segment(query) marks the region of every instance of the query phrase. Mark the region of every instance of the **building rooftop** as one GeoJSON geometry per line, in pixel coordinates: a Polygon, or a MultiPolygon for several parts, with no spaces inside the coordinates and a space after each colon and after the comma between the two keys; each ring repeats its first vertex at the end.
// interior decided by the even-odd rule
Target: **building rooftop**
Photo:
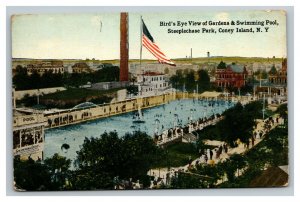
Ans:
{"type": "Polygon", "coordinates": [[[200,93],[200,97],[211,97],[209,98],[214,97],[212,98],[220,96],[222,93],[214,91],[210,92],[211,91],[207,91],[203,92],[201,95],[200,93]]]}
{"type": "Polygon", "coordinates": [[[84,62],[80,62],[75,64],[71,67],[85,68],[89,68],[89,66],[84,62]]]}
{"type": "Polygon", "coordinates": [[[250,187],[270,187],[287,186],[289,176],[285,171],[278,167],[270,167],[262,172],[262,174],[254,178],[250,183],[250,187]]]}
{"type": "Polygon", "coordinates": [[[141,75],[148,76],[154,76],[165,75],[162,73],[156,72],[152,72],[148,71],[144,73],[141,75]]]}
{"type": "Polygon", "coordinates": [[[231,66],[232,71],[239,73],[242,73],[244,71],[244,67],[239,65],[234,65],[236,64],[232,65],[229,65],[230,68],[231,66]]]}

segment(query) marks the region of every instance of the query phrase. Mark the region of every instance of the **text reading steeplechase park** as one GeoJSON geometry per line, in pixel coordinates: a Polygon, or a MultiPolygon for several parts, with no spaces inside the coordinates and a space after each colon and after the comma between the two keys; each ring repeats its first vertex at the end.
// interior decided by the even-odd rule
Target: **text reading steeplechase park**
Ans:
{"type": "Polygon", "coordinates": [[[219,33],[223,34],[244,33],[266,33],[272,31],[272,27],[279,26],[278,20],[268,20],[260,21],[256,20],[246,21],[234,20],[236,21],[160,21],[160,27],[167,27],[167,33],[172,34],[211,34],[215,34],[219,33]]]}

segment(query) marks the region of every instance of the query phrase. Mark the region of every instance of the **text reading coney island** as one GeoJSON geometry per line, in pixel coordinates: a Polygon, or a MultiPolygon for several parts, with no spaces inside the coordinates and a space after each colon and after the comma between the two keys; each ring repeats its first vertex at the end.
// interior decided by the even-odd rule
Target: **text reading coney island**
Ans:
{"type": "Polygon", "coordinates": [[[245,21],[247,20],[224,21],[160,21],[160,27],[168,27],[167,33],[172,34],[201,34],[212,33],[216,34],[219,33],[223,34],[244,33],[266,33],[272,31],[272,27],[279,26],[278,20],[274,19],[267,20],[262,20],[264,21],[257,20],[245,21]]]}

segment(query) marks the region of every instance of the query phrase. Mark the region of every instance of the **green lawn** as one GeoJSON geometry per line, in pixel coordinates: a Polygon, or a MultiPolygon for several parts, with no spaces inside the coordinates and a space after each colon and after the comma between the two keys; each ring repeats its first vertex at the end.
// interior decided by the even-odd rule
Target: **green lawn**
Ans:
{"type": "Polygon", "coordinates": [[[156,166],[157,167],[176,167],[183,166],[189,163],[189,158],[193,159],[193,160],[197,158],[198,156],[198,152],[195,144],[189,143],[184,143],[180,142],[172,145],[167,146],[164,150],[166,158],[160,160],[156,166]]]}
{"type": "Polygon", "coordinates": [[[49,94],[42,96],[42,99],[46,99],[65,100],[70,100],[79,99],[96,96],[106,95],[117,91],[123,88],[119,88],[107,90],[94,90],[78,88],[70,88],[64,91],[61,91],[49,94]]]}

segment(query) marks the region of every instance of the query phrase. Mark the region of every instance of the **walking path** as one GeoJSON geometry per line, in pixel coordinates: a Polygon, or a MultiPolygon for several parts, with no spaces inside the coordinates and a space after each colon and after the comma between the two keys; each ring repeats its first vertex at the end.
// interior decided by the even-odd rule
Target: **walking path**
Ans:
{"type": "Polygon", "coordinates": [[[167,176],[171,177],[175,175],[175,172],[181,171],[182,172],[188,172],[189,168],[201,163],[201,164],[205,163],[210,164],[216,164],[224,161],[234,154],[241,154],[245,152],[254,147],[263,140],[266,134],[277,126],[284,123],[283,118],[280,118],[278,114],[273,115],[271,119],[257,120],[258,122],[255,129],[253,131],[253,137],[250,139],[248,147],[246,144],[242,143],[238,140],[237,142],[238,146],[233,148],[228,147],[225,142],[213,140],[209,140],[205,141],[205,144],[215,146],[218,148],[222,147],[221,152],[217,158],[217,149],[211,150],[213,155],[210,158],[210,150],[204,152],[207,153],[200,156],[200,157],[194,160],[189,164],[179,167],[171,167],[169,172],[168,168],[155,169],[151,169],[148,173],[149,175],[154,176],[156,181],[159,181],[158,177],[162,179],[160,183],[167,184],[167,176]],[[205,155],[207,156],[207,160],[205,159],[205,155]],[[223,148],[227,147],[226,150],[223,148]],[[226,152],[227,149],[229,150],[226,152]]]}

